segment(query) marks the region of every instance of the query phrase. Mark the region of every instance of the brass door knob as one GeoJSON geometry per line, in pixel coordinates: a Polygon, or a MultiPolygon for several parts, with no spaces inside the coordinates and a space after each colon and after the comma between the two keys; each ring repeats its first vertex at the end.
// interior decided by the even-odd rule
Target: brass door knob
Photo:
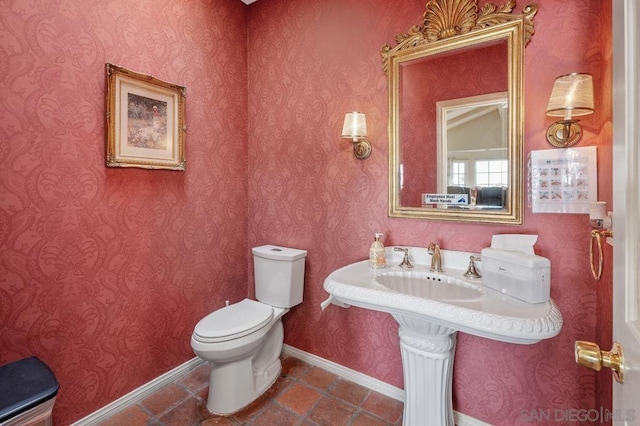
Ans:
{"type": "Polygon", "coordinates": [[[598,345],[594,343],[585,341],[575,341],[575,360],[578,365],[598,371],[604,366],[612,369],[615,380],[619,383],[623,383],[624,378],[623,373],[623,359],[622,348],[619,343],[614,342],[611,351],[601,351],[598,345]]]}

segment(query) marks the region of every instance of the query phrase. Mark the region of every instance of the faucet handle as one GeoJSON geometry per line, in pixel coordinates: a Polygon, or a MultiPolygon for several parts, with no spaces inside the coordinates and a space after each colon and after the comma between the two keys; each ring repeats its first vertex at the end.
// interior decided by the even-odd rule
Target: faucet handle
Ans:
{"type": "Polygon", "coordinates": [[[404,257],[402,261],[399,266],[402,268],[413,268],[413,266],[410,261],[409,258],[409,250],[408,248],[394,247],[394,251],[403,252],[404,252],[404,257]]]}
{"type": "Polygon", "coordinates": [[[481,260],[481,257],[477,256],[471,255],[469,259],[469,263],[468,270],[463,274],[465,277],[472,278],[481,278],[481,274],[479,272],[476,267],[475,262],[481,260]]]}

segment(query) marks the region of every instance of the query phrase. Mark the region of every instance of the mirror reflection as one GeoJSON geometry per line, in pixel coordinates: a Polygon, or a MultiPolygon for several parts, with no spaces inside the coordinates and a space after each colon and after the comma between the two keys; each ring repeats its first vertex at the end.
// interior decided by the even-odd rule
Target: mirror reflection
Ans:
{"type": "Polygon", "coordinates": [[[487,209],[504,210],[507,204],[509,166],[507,136],[508,116],[507,93],[503,92],[439,102],[436,104],[437,114],[438,180],[437,193],[462,194],[467,195],[466,202],[453,205],[447,208],[487,209]]]}
{"type": "MultiPolygon", "coordinates": [[[[472,173],[475,169],[475,160],[481,160],[480,149],[500,144],[504,161],[507,154],[505,127],[496,135],[495,122],[497,110],[483,115],[480,108],[489,108],[493,98],[489,95],[498,91],[506,107],[508,85],[507,46],[504,40],[492,45],[486,43],[457,51],[404,62],[399,65],[399,111],[401,151],[399,159],[403,175],[401,179],[401,205],[408,207],[436,207],[423,202],[423,193],[447,193],[447,186],[460,186],[469,188],[477,184],[472,173]],[[457,184],[445,177],[451,173],[448,167],[449,162],[456,159],[456,170],[457,184]],[[460,181],[460,173],[465,173],[464,181],[460,181]],[[470,110],[464,115],[465,108],[470,110]]],[[[504,185],[508,186],[506,175],[504,185]]],[[[468,199],[468,206],[474,200],[468,199]]]]}

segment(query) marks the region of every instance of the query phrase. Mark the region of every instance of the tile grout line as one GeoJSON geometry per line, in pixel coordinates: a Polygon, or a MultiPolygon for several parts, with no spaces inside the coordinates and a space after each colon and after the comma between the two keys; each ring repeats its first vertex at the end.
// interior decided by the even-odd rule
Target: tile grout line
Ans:
{"type": "Polygon", "coordinates": [[[149,410],[140,403],[142,402],[138,402],[133,405],[133,406],[137,406],[147,415],[149,419],[147,420],[155,420],[156,418],[156,416],[149,410]]]}
{"type": "MultiPolygon", "coordinates": [[[[194,398],[200,402],[203,400],[198,396],[196,391],[191,390],[188,386],[180,382],[184,378],[180,378],[175,381],[171,383],[178,388],[186,392],[186,396],[178,400],[163,411],[155,414],[148,409],[143,403],[144,399],[136,403],[149,417],[147,424],[154,422],[159,426],[163,426],[165,424],[160,419],[174,410],[178,408],[188,400],[191,398],[194,398]]],[[[202,390],[206,386],[202,386],[202,390]]]]}
{"type": "MultiPolygon", "coordinates": [[[[320,390],[323,394],[325,396],[344,403],[357,409],[354,414],[361,412],[367,414],[375,419],[387,424],[396,425],[402,417],[401,413],[396,420],[388,420],[371,411],[364,408],[363,405],[374,392],[379,393],[358,383],[330,372],[331,374],[335,376],[334,380],[328,385],[326,389],[319,388],[305,381],[304,377],[308,375],[310,371],[316,368],[322,371],[327,371],[322,368],[302,360],[292,355],[287,355],[295,359],[311,366],[311,368],[307,369],[300,377],[288,376],[299,382],[312,388],[320,390]],[[336,387],[340,381],[343,381],[353,383],[366,389],[366,394],[358,406],[345,399],[331,393],[336,387]]],[[[355,416],[350,421],[351,424],[355,419],[355,416]]],[[[381,394],[383,396],[389,398],[387,395],[381,394]]]]}
{"type": "MultiPolygon", "coordinates": [[[[349,426],[354,422],[358,414],[364,413],[386,424],[395,425],[400,418],[400,416],[393,421],[387,420],[372,412],[365,409],[363,405],[371,395],[373,391],[344,378],[337,376],[326,389],[319,388],[305,381],[304,378],[314,367],[323,370],[318,367],[312,366],[313,367],[304,372],[302,376],[285,376],[298,383],[318,391],[322,396],[345,404],[354,408],[356,408],[349,419],[349,426]],[[331,393],[330,391],[336,388],[337,384],[342,381],[353,383],[366,389],[367,391],[360,404],[356,405],[345,399],[331,393]]],[[[310,420],[308,416],[323,398],[319,398],[306,412],[301,419],[304,419],[310,420]]],[[[273,398],[273,401],[282,407],[286,408],[292,413],[297,414],[292,410],[282,405],[273,398]]],[[[279,395],[284,393],[284,389],[278,394],[279,395]]],[[[287,389],[292,386],[290,384],[287,389]]]]}

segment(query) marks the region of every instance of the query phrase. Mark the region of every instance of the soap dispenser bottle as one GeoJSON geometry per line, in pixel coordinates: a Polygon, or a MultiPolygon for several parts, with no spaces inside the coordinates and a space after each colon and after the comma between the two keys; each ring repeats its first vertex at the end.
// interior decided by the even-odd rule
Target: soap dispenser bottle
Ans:
{"type": "Polygon", "coordinates": [[[370,248],[369,259],[369,266],[374,269],[386,268],[386,260],[385,249],[383,244],[379,239],[384,235],[381,233],[375,233],[375,237],[373,242],[370,248]]]}

